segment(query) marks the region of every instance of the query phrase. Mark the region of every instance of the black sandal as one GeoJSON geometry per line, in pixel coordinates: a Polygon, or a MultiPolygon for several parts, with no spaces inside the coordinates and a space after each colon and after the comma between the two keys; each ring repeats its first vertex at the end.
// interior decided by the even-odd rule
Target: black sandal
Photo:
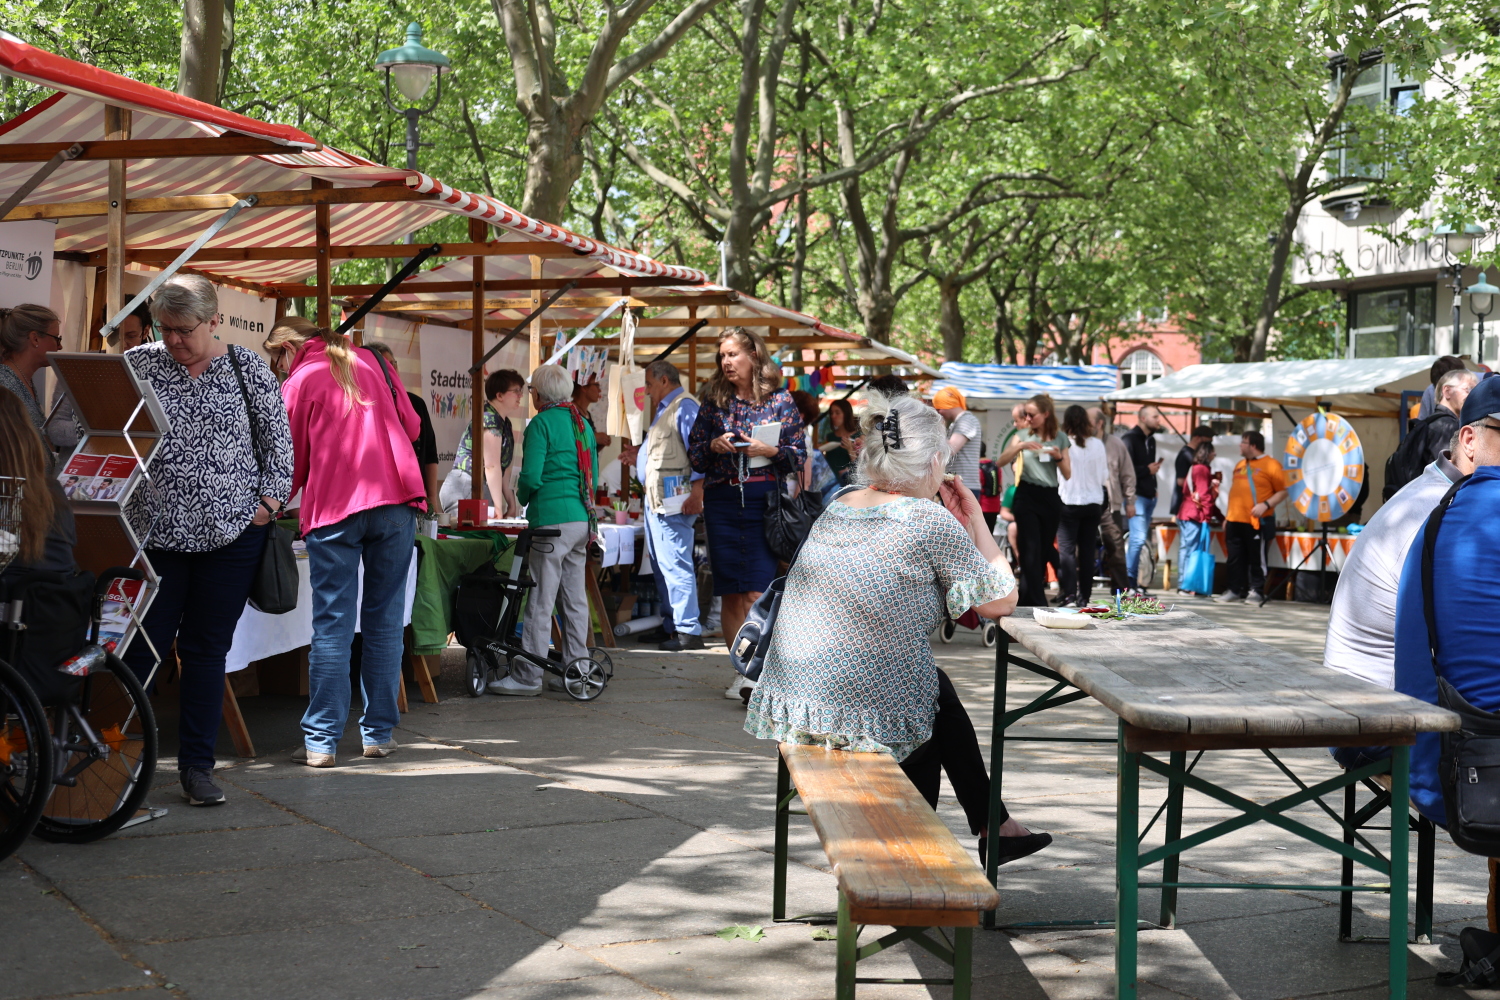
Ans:
{"type": "MultiPolygon", "coordinates": [[[[1031,833],[1025,836],[1015,837],[997,836],[998,865],[1002,865],[1025,857],[1038,852],[1051,844],[1053,839],[1049,833],[1031,833]]],[[[978,850],[981,865],[985,865],[987,853],[988,835],[979,837],[978,850]]]]}

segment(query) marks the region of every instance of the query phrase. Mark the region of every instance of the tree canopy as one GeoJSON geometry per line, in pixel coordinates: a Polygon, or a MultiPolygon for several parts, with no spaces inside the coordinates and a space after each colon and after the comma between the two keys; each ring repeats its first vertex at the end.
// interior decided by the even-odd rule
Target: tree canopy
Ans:
{"type": "MultiPolygon", "coordinates": [[[[380,162],[403,162],[403,120],[387,108],[373,56],[397,44],[413,19],[454,65],[437,108],[422,124],[422,170],[615,244],[720,274],[728,284],[911,349],[972,361],[1084,360],[1146,316],[1169,312],[1211,358],[1327,357],[1340,351],[1340,310],[1330,295],[1287,285],[1299,213],[1346,181],[1337,152],[1359,145],[1391,166],[1371,182],[1394,204],[1422,204],[1460,168],[1459,134],[1473,130],[1463,195],[1486,210],[1497,195],[1493,171],[1477,170],[1497,140],[1475,124],[1500,98],[1500,77],[1481,69],[1457,101],[1418,101],[1400,117],[1349,101],[1353,78],[1376,57],[1416,79],[1454,71],[1443,46],[1464,45],[1486,57],[1496,41],[1478,7],[1239,0],[924,0],[628,0],[198,0],[80,5],[70,0],[13,0],[2,27],[37,46],[266,119],[298,125],[331,144],[380,162]]],[[[34,89],[7,78],[0,85],[0,109],[9,118],[39,98],[34,89]]],[[[459,235],[461,221],[435,223],[433,239],[459,235]]]]}

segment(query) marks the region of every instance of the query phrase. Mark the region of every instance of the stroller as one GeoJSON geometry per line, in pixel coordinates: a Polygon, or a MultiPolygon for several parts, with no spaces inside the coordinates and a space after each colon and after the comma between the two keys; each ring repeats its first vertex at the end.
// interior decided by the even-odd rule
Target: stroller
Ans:
{"type": "Polygon", "coordinates": [[[576,701],[591,701],[602,693],[612,675],[612,661],[604,649],[591,646],[588,656],[576,658],[564,664],[560,650],[552,649],[546,658],[538,658],[520,646],[517,625],[525,592],[536,584],[526,573],[526,558],[535,540],[559,537],[562,533],[556,528],[525,529],[517,536],[509,576],[501,577],[490,564],[483,571],[462,577],[455,598],[455,635],[466,650],[466,692],[472,697],[482,697],[490,681],[508,675],[512,660],[521,658],[562,679],[565,691],[576,701]]]}

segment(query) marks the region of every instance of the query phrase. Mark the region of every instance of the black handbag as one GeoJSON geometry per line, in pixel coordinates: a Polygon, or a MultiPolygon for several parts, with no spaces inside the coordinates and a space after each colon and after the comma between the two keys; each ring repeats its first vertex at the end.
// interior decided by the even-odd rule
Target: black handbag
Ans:
{"type": "Polygon", "coordinates": [[[788,498],[784,494],[779,481],[777,487],[768,494],[765,501],[764,533],[767,544],[773,554],[782,561],[791,562],[808,535],[814,522],[823,509],[821,496],[810,490],[802,489],[796,497],[788,498]]]}
{"type": "MultiPolygon", "coordinates": [[[[271,528],[252,582],[249,598],[250,607],[267,614],[278,615],[293,611],[298,605],[299,576],[292,544],[292,534],[275,525],[276,512],[262,499],[258,502],[272,514],[271,528]]],[[[245,405],[257,469],[263,478],[264,471],[259,435],[235,347],[231,345],[228,349],[229,358],[245,405]]]]}
{"type": "Polygon", "coordinates": [[[1473,707],[1439,672],[1436,649],[1438,640],[1433,595],[1433,559],[1439,531],[1448,506],[1469,477],[1464,477],[1452,486],[1429,517],[1424,530],[1421,569],[1423,606],[1432,665],[1438,684],[1438,705],[1459,715],[1463,723],[1460,730],[1442,733],[1439,775],[1446,811],[1448,832],[1457,846],[1470,853],[1488,857],[1500,856],[1500,715],[1473,707]]]}

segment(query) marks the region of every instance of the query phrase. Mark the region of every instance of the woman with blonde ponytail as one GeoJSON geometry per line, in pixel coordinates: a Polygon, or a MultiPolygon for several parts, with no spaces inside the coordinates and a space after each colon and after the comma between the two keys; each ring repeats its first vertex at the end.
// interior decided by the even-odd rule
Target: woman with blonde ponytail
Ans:
{"type": "Polygon", "coordinates": [[[295,453],[292,490],[301,492],[299,527],[308,547],[314,632],[309,657],[309,705],[303,719],[304,745],[292,759],[316,767],[332,767],[350,705],[349,654],[358,616],[363,637],[361,671],[364,713],[360,721],[364,757],[386,757],[397,747],[391,731],[397,722],[405,584],[413,551],[417,509],[425,508],[426,489],[413,446],[421,424],[397,372],[372,350],[353,347],[347,337],[294,316],[280,321],[264,343],[276,366],[288,375],[283,387],[295,453]]]}

